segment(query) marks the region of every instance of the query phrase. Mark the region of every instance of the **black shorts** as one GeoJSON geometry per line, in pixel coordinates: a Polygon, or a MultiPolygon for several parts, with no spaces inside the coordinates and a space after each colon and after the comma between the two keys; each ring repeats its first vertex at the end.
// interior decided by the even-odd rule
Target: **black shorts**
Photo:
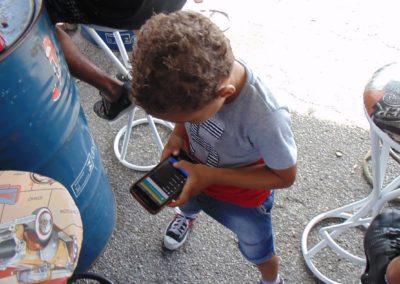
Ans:
{"type": "Polygon", "coordinates": [[[87,24],[91,24],[118,29],[135,30],[140,28],[152,15],[163,12],[167,13],[179,10],[184,6],[187,0],[98,0],[44,0],[44,5],[53,23],[66,22],[64,23],[87,24]]]}

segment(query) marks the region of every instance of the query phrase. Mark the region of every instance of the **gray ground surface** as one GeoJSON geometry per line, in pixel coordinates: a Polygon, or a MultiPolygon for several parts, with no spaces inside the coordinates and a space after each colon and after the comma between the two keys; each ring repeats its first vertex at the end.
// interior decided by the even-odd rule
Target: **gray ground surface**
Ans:
{"type": "MultiPolygon", "coordinates": [[[[286,98],[292,110],[293,126],[299,152],[297,181],[291,188],[277,191],[275,208],[273,212],[277,251],[282,258],[280,271],[287,283],[318,283],[317,279],[310,274],[304,262],[301,252],[300,240],[304,228],[311,218],[321,212],[334,208],[365,196],[371,190],[362,175],[362,163],[369,146],[369,137],[363,113],[362,92],[366,81],[377,68],[399,58],[398,40],[392,38],[392,27],[397,25],[393,16],[395,6],[389,1],[322,1],[312,0],[290,1],[266,1],[261,7],[258,1],[235,2],[224,0],[214,1],[208,0],[207,7],[226,10],[231,18],[231,27],[226,33],[230,38],[237,55],[251,64],[278,95],[286,98]]],[[[172,215],[172,210],[167,209],[155,216],[146,213],[129,195],[128,187],[143,174],[129,169],[119,162],[113,152],[114,138],[120,128],[126,124],[127,116],[111,125],[95,117],[91,107],[99,98],[96,89],[78,81],[82,103],[94,138],[99,146],[116,200],[118,218],[111,241],[90,270],[104,274],[117,283],[257,283],[259,276],[257,269],[244,260],[238,251],[236,241],[233,235],[205,215],[201,215],[187,244],[178,252],[168,253],[161,251],[161,241],[164,230],[172,215]]],[[[341,283],[357,283],[363,267],[351,265],[326,251],[317,261],[323,271],[341,283]]],[[[131,156],[141,162],[158,157],[150,136],[143,127],[139,133],[134,133],[131,145],[131,156]]],[[[115,74],[116,70],[100,50],[81,38],[80,33],[75,33],[74,39],[86,54],[111,74],[115,74]]],[[[362,230],[349,233],[343,241],[348,246],[354,247],[355,252],[361,255],[362,230]]]]}

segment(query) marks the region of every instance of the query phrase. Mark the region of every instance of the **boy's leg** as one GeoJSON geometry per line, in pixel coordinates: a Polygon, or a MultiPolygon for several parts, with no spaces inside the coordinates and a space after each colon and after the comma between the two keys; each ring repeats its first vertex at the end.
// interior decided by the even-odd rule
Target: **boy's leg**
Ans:
{"type": "Polygon", "coordinates": [[[272,226],[271,210],[273,206],[274,197],[273,194],[261,205],[255,208],[246,208],[213,199],[202,194],[196,197],[198,203],[204,212],[229,229],[236,234],[239,242],[239,248],[245,258],[257,266],[264,279],[270,282],[277,280],[278,276],[279,258],[275,255],[274,240],[272,226]]]}
{"type": "Polygon", "coordinates": [[[260,264],[257,264],[257,268],[258,268],[262,276],[262,278],[270,282],[273,282],[277,280],[278,273],[279,267],[279,257],[275,255],[265,262],[260,264]]]}

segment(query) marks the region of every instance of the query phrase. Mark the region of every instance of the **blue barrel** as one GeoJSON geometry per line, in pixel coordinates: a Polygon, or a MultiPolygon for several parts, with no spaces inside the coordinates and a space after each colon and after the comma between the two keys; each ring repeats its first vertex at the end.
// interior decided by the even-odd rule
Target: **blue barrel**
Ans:
{"type": "Polygon", "coordinates": [[[116,219],[115,200],[102,163],[100,154],[91,134],[83,111],[79,101],[79,92],[75,82],[69,72],[52,24],[40,0],[2,0],[0,11],[1,24],[0,29],[1,38],[5,39],[5,44],[0,47],[0,170],[13,170],[34,172],[55,179],[64,185],[69,191],[80,211],[84,228],[84,236],[81,253],[76,271],[83,272],[90,267],[106,246],[112,233],[116,219]]]}

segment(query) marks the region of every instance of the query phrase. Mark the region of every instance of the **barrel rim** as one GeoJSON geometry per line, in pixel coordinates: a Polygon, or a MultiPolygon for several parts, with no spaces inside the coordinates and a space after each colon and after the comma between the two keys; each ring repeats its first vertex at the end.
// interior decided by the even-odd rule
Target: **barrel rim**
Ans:
{"type": "Polygon", "coordinates": [[[29,34],[30,34],[32,30],[39,20],[43,14],[44,12],[44,8],[43,1],[41,0],[33,0],[35,4],[33,13],[34,15],[29,25],[13,43],[10,47],[5,49],[4,51],[0,53],[0,62],[4,60],[18,48],[29,34]]]}

